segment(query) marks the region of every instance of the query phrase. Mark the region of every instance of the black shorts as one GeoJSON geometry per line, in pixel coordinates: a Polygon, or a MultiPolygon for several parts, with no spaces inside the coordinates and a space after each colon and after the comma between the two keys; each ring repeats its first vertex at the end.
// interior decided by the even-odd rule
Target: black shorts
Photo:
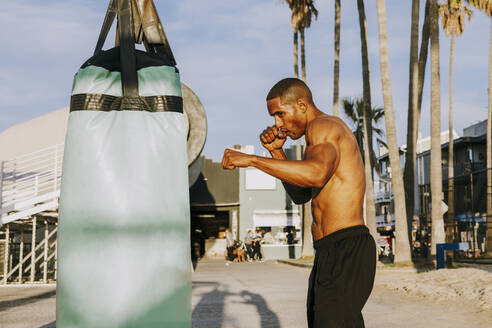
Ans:
{"type": "Polygon", "coordinates": [[[376,256],[375,242],[366,226],[354,226],[337,231],[313,243],[316,251],[314,263],[309,280],[309,285],[307,301],[308,328],[330,328],[341,327],[345,328],[358,327],[364,327],[364,322],[361,311],[367,300],[372,290],[375,276],[376,256]]]}

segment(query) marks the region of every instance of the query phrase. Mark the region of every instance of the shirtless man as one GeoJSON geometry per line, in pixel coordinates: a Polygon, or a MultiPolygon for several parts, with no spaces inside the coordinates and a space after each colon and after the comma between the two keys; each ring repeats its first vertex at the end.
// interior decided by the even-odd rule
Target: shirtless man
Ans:
{"type": "Polygon", "coordinates": [[[260,135],[261,143],[270,153],[273,158],[268,158],[246,154],[229,149],[225,150],[222,164],[225,169],[253,166],[281,180],[287,192],[296,204],[301,204],[312,200],[313,223],[312,227],[313,243],[316,250],[314,264],[309,280],[307,306],[308,326],[317,328],[344,327],[365,327],[361,311],[373,287],[376,256],[375,243],[363,221],[363,206],[365,187],[365,177],[363,164],[355,137],[349,128],[337,117],[325,114],[315,106],[310,89],[301,80],[290,78],[280,81],[272,87],[267,97],[267,105],[269,113],[275,120],[275,126],[267,127],[260,135]],[[303,160],[288,160],[282,148],[286,138],[297,139],[304,135],[307,146],[303,160]]]}

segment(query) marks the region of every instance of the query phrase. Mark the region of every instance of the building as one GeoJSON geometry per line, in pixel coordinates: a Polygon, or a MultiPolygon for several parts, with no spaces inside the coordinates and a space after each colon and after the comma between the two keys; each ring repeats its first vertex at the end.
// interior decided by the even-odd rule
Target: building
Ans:
{"type": "MultiPolygon", "coordinates": [[[[279,180],[270,176],[255,168],[239,168],[232,170],[224,170],[219,163],[203,157],[203,164],[201,173],[197,181],[190,189],[192,232],[194,239],[194,245],[199,248],[196,255],[215,256],[223,256],[226,249],[224,232],[228,227],[236,240],[243,240],[249,230],[259,228],[265,236],[262,249],[265,259],[294,258],[300,257],[302,244],[301,222],[299,209],[288,196],[279,180]],[[287,239],[289,231],[294,234],[293,241],[287,239]]],[[[237,150],[252,154],[254,151],[253,146],[233,146],[237,150]]],[[[290,158],[295,154],[294,149],[289,149],[285,151],[290,158]]]]}
{"type": "MultiPolygon", "coordinates": [[[[448,217],[447,209],[448,199],[448,171],[449,131],[441,132],[443,195],[443,202],[442,207],[447,228],[452,230],[455,242],[469,242],[472,249],[473,256],[480,256],[485,254],[486,208],[486,131],[487,119],[465,128],[460,138],[453,130],[454,140],[454,217],[448,217]]],[[[419,235],[425,235],[425,239],[429,240],[431,217],[430,170],[430,137],[425,138],[419,138],[417,145],[415,201],[415,208],[413,224],[413,238],[417,240],[419,235]]],[[[383,151],[378,158],[381,168],[381,174],[377,183],[376,197],[377,225],[380,232],[390,231],[394,230],[394,214],[393,196],[391,188],[391,171],[389,167],[388,153],[383,151]]],[[[404,156],[406,148],[404,145],[400,150],[401,165],[404,166],[404,156]]]]}

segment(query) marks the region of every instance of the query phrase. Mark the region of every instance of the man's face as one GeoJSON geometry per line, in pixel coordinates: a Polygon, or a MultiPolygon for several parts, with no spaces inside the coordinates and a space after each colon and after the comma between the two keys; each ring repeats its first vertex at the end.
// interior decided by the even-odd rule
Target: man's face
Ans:
{"type": "Polygon", "coordinates": [[[279,97],[267,100],[267,107],[270,115],[274,118],[275,122],[275,126],[283,132],[287,134],[291,139],[298,139],[304,134],[305,130],[305,119],[304,112],[299,104],[295,103],[286,103],[282,104],[279,97]]]}

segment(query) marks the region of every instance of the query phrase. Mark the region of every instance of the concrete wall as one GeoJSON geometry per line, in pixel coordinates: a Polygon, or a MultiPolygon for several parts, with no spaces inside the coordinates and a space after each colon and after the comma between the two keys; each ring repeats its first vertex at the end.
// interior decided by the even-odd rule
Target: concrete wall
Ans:
{"type": "Polygon", "coordinates": [[[36,118],[29,121],[18,124],[0,133],[0,161],[10,160],[15,157],[43,149],[60,143],[64,143],[65,139],[67,124],[69,113],[69,107],[64,108],[36,118]]]}
{"type": "Polygon", "coordinates": [[[479,122],[463,129],[463,136],[468,136],[475,137],[479,136],[484,135],[486,134],[487,120],[486,120],[479,122]]]}
{"type": "MultiPolygon", "coordinates": [[[[280,180],[272,177],[262,175],[259,170],[252,168],[241,168],[239,171],[239,189],[240,211],[239,238],[243,240],[249,229],[254,229],[256,225],[254,218],[263,215],[267,218],[262,221],[268,222],[269,218],[273,223],[284,220],[287,216],[287,222],[294,222],[298,208],[291,200],[287,194],[280,180]],[[252,175],[256,180],[252,183],[251,179],[252,175]],[[271,188],[268,188],[269,183],[271,188]]],[[[297,245],[266,245],[262,247],[263,253],[266,259],[297,258],[301,256],[301,243],[297,245]]],[[[284,226],[272,226],[272,229],[281,230],[284,226]]],[[[261,225],[265,227],[268,223],[265,223],[261,225]]]]}
{"type": "Polygon", "coordinates": [[[203,158],[203,165],[200,175],[195,183],[190,189],[190,194],[191,206],[196,205],[207,205],[216,206],[232,204],[237,204],[239,201],[239,169],[229,170],[224,170],[220,162],[213,162],[211,159],[203,158]]]}

